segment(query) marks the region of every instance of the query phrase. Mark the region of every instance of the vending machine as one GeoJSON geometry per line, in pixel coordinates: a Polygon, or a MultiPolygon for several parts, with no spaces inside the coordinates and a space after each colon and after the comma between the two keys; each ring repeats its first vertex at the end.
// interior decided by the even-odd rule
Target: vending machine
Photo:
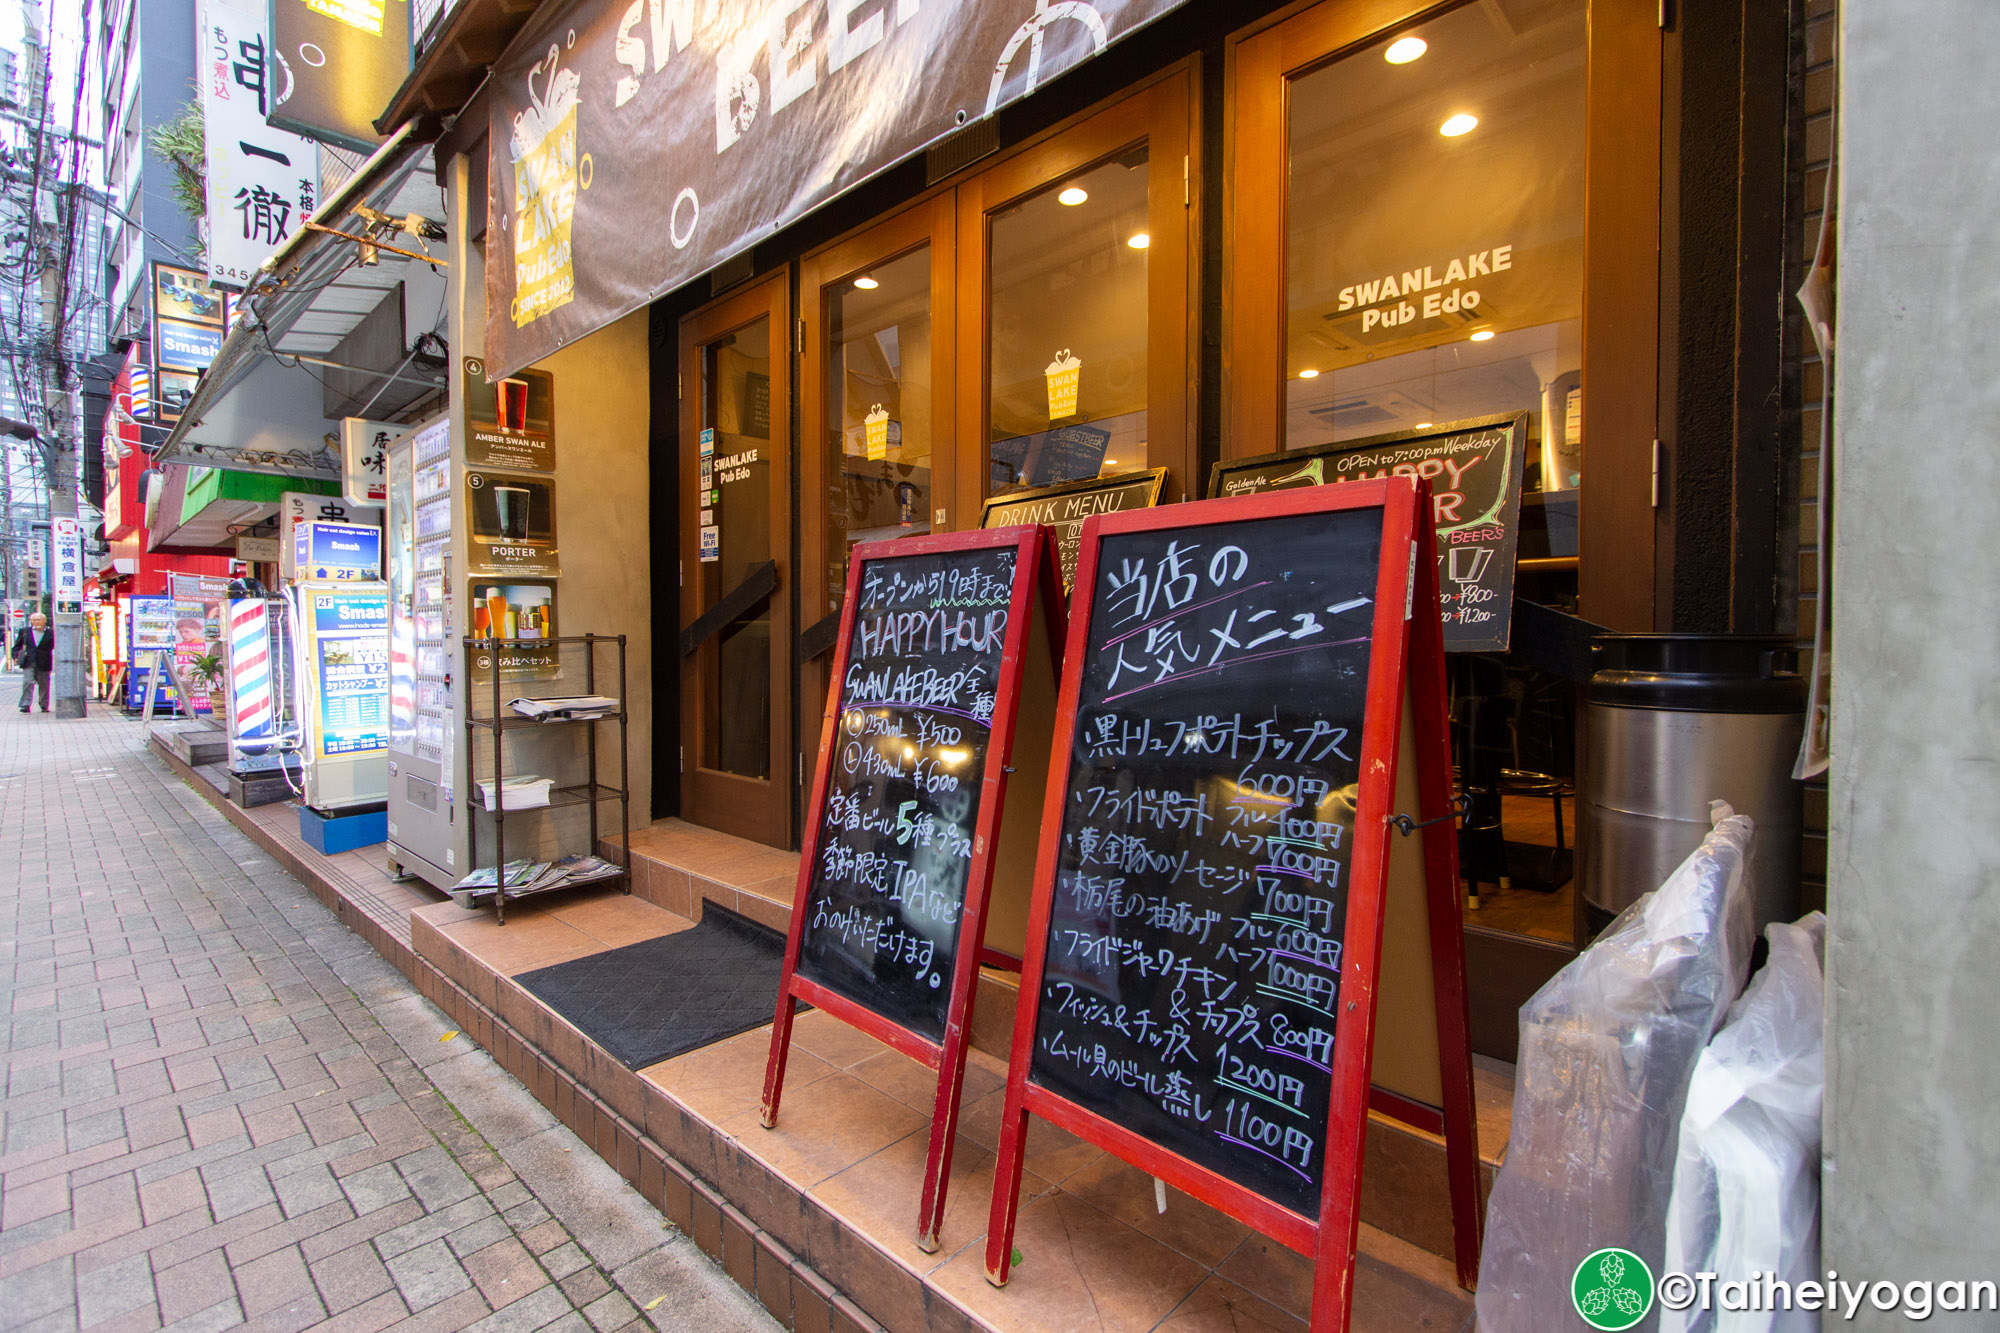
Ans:
{"type": "Polygon", "coordinates": [[[294,586],[293,615],[302,701],[299,715],[310,720],[311,743],[303,772],[304,804],[325,812],[386,801],[388,787],[389,646],[387,585],[379,580],[358,580],[335,584],[308,582],[294,586]]]}
{"type": "Polygon", "coordinates": [[[294,581],[288,590],[296,715],[306,722],[309,742],[302,747],[304,804],[315,811],[332,812],[358,806],[382,806],[388,791],[389,649],[388,585],[381,579],[381,532],[375,526],[310,517],[294,525],[291,535],[294,581]]]}
{"type": "Polygon", "coordinates": [[[390,590],[391,697],[387,836],[391,866],[443,888],[455,883],[466,871],[462,854],[464,832],[455,819],[458,717],[453,676],[453,628],[447,585],[453,544],[453,457],[449,420],[440,416],[390,445],[387,463],[387,541],[390,590]]]}

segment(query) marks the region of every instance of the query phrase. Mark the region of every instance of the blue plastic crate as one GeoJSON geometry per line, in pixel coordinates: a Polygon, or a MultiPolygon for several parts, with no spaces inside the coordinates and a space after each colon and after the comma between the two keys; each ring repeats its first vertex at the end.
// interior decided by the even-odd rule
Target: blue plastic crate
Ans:
{"type": "Polygon", "coordinates": [[[332,813],[324,813],[300,804],[299,813],[301,838],[323,855],[333,855],[386,841],[388,831],[386,806],[370,807],[332,813]]]}

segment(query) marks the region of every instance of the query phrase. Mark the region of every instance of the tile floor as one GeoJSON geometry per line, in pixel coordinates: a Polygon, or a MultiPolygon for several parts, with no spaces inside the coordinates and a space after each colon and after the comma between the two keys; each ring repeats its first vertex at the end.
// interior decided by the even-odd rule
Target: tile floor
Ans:
{"type": "MultiPolygon", "coordinates": [[[[1174,1190],[1165,1215],[1155,1212],[1151,1178],[1047,1123],[1032,1120],[1016,1245],[1022,1258],[1005,1290],[986,1283],[982,1258],[1005,1069],[984,1053],[972,1053],[940,1250],[926,1255],[911,1240],[923,1172],[931,1075],[914,1061],[821,1013],[798,1021],[785,1086],[787,1114],[768,1132],[757,1122],[769,1027],[639,1071],[644,1080],[732,1143],[976,1322],[999,1330],[1084,1329],[1194,1332],[1304,1329],[1310,1302],[1311,1262],[1174,1190]]],[[[755,899],[749,912],[788,897],[797,854],[757,847],[673,820],[633,834],[640,861],[635,894],[584,890],[511,906],[506,927],[388,877],[380,847],[321,859],[298,839],[295,812],[287,805],[246,812],[286,848],[327,862],[359,906],[402,941],[411,940],[410,915],[419,912],[439,936],[502,978],[689,926],[702,894],[719,901],[718,887],[755,899]]],[[[1429,1329],[1463,1332],[1472,1325],[1471,1298],[1456,1287],[1449,1261],[1364,1224],[1357,1262],[1353,1327],[1360,1333],[1429,1329]]],[[[1476,1074],[1487,1157],[1505,1140],[1508,1071],[1483,1064],[1476,1074]]],[[[896,1293],[856,1290],[848,1294],[895,1328],[896,1293]]]]}

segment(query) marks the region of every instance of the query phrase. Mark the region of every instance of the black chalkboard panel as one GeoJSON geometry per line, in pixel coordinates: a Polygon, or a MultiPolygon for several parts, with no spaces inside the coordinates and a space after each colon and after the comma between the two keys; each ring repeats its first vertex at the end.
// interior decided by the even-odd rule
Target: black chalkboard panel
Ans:
{"type": "Polygon", "coordinates": [[[1137,473],[1073,482],[993,497],[983,502],[980,529],[991,529],[1035,522],[1049,527],[1055,537],[1062,586],[1066,594],[1072,589],[1083,522],[1093,515],[1157,506],[1167,473],[1163,468],[1137,473]]]}
{"type": "Polygon", "coordinates": [[[1089,630],[1078,694],[1028,1080],[1307,1217],[1319,1216],[1356,798],[1383,520],[1381,508],[1361,508],[1103,536],[1089,597],[1089,630]]]}
{"type": "Polygon", "coordinates": [[[802,921],[797,973],[936,1043],[944,1035],[988,744],[1016,573],[1017,551],[1012,546],[871,559],[862,567],[839,694],[839,711],[820,830],[802,921]]]}
{"type": "Polygon", "coordinates": [[[1429,477],[1438,544],[1441,611],[1445,651],[1506,651],[1509,647],[1528,416],[1521,413],[1471,419],[1429,428],[1217,463],[1213,466],[1207,495],[1217,498],[1288,488],[1402,475],[1429,477]]]}

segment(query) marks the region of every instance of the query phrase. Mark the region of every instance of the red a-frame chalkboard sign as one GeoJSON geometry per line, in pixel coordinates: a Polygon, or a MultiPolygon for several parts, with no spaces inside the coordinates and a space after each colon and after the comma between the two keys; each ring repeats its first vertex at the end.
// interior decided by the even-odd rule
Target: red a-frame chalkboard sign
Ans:
{"type": "Polygon", "coordinates": [[[997,1286],[1009,1277],[1028,1116],[1037,1114],[1315,1260],[1312,1329],[1346,1330],[1351,1304],[1364,1141],[1370,1109],[1445,1137],[1460,1284],[1476,1281],[1481,1214],[1433,535],[1427,486],[1418,478],[1394,478],[1093,517],[1084,528],[1070,615],[988,1237],[986,1274],[997,1286]]]}
{"type": "Polygon", "coordinates": [[[851,559],[783,969],[763,1100],[763,1124],[776,1124],[795,1007],[805,1000],[939,1072],[917,1233],[919,1247],[934,1251],[944,1214],[978,967],[983,962],[1018,970],[1025,934],[1043,769],[1065,630],[1063,595],[1048,529],[1030,525],[859,545],[851,559]],[[1018,739],[1030,760],[1013,782],[1014,809],[1007,810],[1012,755],[1018,739]]]}

